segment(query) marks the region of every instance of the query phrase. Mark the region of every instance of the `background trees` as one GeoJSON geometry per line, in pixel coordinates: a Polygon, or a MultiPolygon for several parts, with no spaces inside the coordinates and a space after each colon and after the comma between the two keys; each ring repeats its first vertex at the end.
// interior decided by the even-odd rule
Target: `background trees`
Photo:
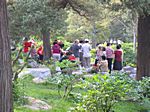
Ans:
{"type": "Polygon", "coordinates": [[[23,36],[28,36],[32,34],[38,34],[42,37],[44,49],[44,59],[49,59],[51,52],[50,54],[51,49],[50,44],[50,33],[60,34],[61,33],[64,31],[65,31],[65,24],[64,20],[66,17],[66,12],[63,10],[59,10],[58,12],[58,9],[52,6],[50,6],[48,0],[35,0],[37,1],[31,0],[16,0],[14,3],[8,6],[9,10],[10,24],[10,29],[11,35],[15,36],[19,37],[18,36],[22,37],[23,36]]]}
{"type": "Polygon", "coordinates": [[[8,27],[7,10],[6,1],[4,0],[0,0],[0,15],[1,13],[0,18],[0,111],[3,112],[12,112],[12,92],[11,94],[12,90],[12,76],[11,65],[10,48],[10,40],[8,36],[8,27]]]}

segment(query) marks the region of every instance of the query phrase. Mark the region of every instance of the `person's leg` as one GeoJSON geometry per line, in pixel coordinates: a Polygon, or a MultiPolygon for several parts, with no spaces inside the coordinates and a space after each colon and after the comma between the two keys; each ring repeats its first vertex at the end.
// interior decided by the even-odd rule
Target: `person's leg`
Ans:
{"type": "Polygon", "coordinates": [[[56,60],[57,62],[58,58],[57,54],[53,54],[53,58],[55,62],[56,60]]]}
{"type": "Polygon", "coordinates": [[[83,57],[83,65],[85,69],[86,67],[86,57],[83,57]]]}
{"type": "Polygon", "coordinates": [[[56,58],[58,62],[60,59],[60,54],[56,54],[56,58]]]}
{"type": "Polygon", "coordinates": [[[87,67],[90,68],[90,57],[87,57],[87,67]]]}
{"type": "Polygon", "coordinates": [[[108,62],[108,65],[109,73],[111,73],[112,67],[112,60],[114,59],[111,58],[107,58],[108,62]]]}
{"type": "Polygon", "coordinates": [[[98,59],[95,59],[95,67],[97,65],[98,61],[98,59]]]}

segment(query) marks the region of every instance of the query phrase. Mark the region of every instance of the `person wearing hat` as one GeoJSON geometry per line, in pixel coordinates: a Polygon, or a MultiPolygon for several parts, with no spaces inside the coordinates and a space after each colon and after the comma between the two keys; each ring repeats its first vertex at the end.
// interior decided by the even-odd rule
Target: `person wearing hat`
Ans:
{"type": "Polygon", "coordinates": [[[85,68],[90,68],[90,63],[91,53],[90,55],[91,48],[92,50],[90,43],[89,45],[89,40],[87,39],[85,39],[85,43],[83,44],[81,49],[83,53],[83,64],[85,68]]]}

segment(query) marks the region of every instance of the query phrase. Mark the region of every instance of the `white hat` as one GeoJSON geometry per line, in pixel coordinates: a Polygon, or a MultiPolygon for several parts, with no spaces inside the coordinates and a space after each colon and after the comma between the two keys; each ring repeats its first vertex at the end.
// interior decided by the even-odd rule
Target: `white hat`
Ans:
{"type": "Polygon", "coordinates": [[[86,39],[84,40],[89,42],[89,39],[86,39]]]}

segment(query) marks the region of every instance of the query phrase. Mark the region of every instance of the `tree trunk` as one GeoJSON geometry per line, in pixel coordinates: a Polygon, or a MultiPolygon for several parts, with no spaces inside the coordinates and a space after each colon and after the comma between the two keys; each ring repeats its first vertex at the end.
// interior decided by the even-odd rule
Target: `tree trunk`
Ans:
{"type": "Polygon", "coordinates": [[[42,31],[43,39],[43,45],[44,49],[43,54],[44,58],[43,56],[44,60],[46,60],[50,59],[51,55],[51,49],[50,40],[50,36],[49,31],[42,30],[44,31],[42,31]]]}
{"type": "Polygon", "coordinates": [[[0,0],[0,112],[10,112],[14,111],[12,109],[12,74],[11,65],[10,44],[10,40],[8,36],[8,26],[7,11],[6,0],[0,0]]]}
{"type": "Polygon", "coordinates": [[[137,80],[139,80],[146,76],[150,77],[150,15],[146,15],[142,17],[142,16],[139,17],[138,24],[138,42],[137,57],[137,80]]]}

